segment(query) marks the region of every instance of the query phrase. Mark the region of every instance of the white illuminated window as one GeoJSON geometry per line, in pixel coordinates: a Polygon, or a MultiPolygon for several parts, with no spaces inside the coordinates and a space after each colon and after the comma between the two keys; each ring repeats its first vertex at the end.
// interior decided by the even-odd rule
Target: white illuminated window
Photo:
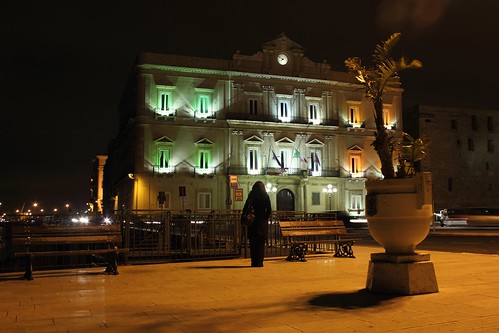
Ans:
{"type": "Polygon", "coordinates": [[[280,101],[278,105],[278,119],[284,122],[289,122],[290,120],[290,106],[289,101],[280,101]]]}
{"type": "Polygon", "coordinates": [[[350,199],[350,210],[355,210],[359,211],[362,210],[362,195],[360,194],[351,194],[350,199]]]}
{"type": "Polygon", "coordinates": [[[314,124],[319,124],[318,107],[318,105],[316,104],[310,104],[309,107],[309,122],[311,122],[314,124]]]}
{"type": "Polygon", "coordinates": [[[248,149],[247,164],[248,172],[252,174],[259,173],[260,169],[259,153],[259,149],[256,147],[250,147],[248,149]]]}

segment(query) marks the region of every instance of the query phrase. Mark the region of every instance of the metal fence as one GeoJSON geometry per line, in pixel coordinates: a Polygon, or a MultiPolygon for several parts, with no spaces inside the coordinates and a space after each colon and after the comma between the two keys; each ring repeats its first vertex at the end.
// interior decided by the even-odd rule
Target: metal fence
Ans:
{"type": "MultiPolygon", "coordinates": [[[[136,264],[198,260],[249,257],[249,248],[245,228],[240,225],[241,210],[181,211],[138,211],[118,212],[111,218],[111,222],[93,218],[88,222],[66,216],[41,215],[37,216],[10,216],[0,223],[0,271],[22,270],[24,265],[21,259],[14,257],[14,253],[21,249],[16,249],[9,245],[9,225],[15,223],[41,223],[51,225],[62,225],[67,224],[73,226],[79,223],[115,223],[120,224],[122,232],[122,247],[130,249],[128,255],[120,259],[132,264],[136,264]]],[[[274,211],[269,221],[268,236],[266,251],[266,257],[287,255],[289,250],[281,236],[279,225],[279,221],[298,221],[318,219],[337,219],[334,214],[320,216],[298,212],[274,211]]],[[[98,265],[94,258],[72,260],[73,266],[98,265]]],[[[56,268],[65,267],[66,261],[57,261],[61,263],[54,267],[47,263],[43,268],[56,268]]],[[[320,245],[316,250],[330,251],[329,244],[320,245]]]]}

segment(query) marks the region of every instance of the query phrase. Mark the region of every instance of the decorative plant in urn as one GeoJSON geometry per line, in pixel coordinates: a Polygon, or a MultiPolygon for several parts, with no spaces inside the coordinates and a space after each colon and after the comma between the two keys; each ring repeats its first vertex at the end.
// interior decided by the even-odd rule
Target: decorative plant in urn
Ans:
{"type": "Polygon", "coordinates": [[[393,164],[393,154],[396,143],[393,136],[385,126],[385,122],[383,118],[383,94],[388,91],[393,91],[401,86],[398,74],[401,70],[421,68],[423,64],[418,60],[407,61],[405,57],[395,60],[390,56],[393,49],[399,41],[401,37],[401,33],[393,33],[386,41],[381,44],[377,45],[373,57],[373,65],[365,67],[362,63],[359,57],[354,57],[345,60],[345,64],[349,71],[355,74],[357,81],[363,85],[367,97],[372,100],[374,108],[374,118],[376,126],[375,139],[373,145],[379,157],[381,164],[381,171],[385,179],[396,178],[395,170],[393,164]]]}
{"type": "Polygon", "coordinates": [[[373,144],[381,163],[381,169],[384,179],[366,181],[366,214],[370,233],[374,239],[384,247],[385,252],[371,254],[366,285],[367,289],[373,292],[409,295],[437,292],[438,288],[433,264],[429,259],[429,254],[416,253],[416,246],[428,236],[433,217],[433,211],[431,187],[431,174],[427,172],[416,172],[415,163],[425,158],[428,140],[424,138],[415,139],[407,133],[403,134],[402,140],[395,138],[393,131],[387,129],[383,117],[383,94],[400,88],[399,72],[403,70],[421,68],[422,64],[417,60],[408,61],[403,57],[395,61],[390,55],[393,49],[400,39],[400,33],[395,33],[384,42],[376,47],[373,58],[373,65],[365,67],[359,58],[348,58],[345,63],[350,72],[354,73],[358,82],[362,85],[367,96],[373,103],[376,128],[373,144]],[[393,151],[398,151],[398,164],[396,171],[394,167],[393,151]]]}

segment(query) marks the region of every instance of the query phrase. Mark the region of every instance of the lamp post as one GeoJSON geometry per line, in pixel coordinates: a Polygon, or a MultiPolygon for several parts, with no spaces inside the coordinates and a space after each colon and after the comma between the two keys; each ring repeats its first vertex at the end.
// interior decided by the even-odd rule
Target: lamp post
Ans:
{"type": "Polygon", "coordinates": [[[332,208],[332,198],[333,194],[337,192],[337,188],[332,186],[331,184],[328,184],[327,187],[323,188],[323,193],[328,196],[329,202],[329,209],[331,212],[332,208]]]}

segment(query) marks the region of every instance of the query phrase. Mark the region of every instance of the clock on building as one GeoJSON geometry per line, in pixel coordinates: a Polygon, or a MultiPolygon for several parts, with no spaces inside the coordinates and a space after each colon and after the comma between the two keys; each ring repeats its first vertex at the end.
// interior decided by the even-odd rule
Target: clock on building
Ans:
{"type": "Polygon", "coordinates": [[[278,54],[277,58],[277,62],[281,65],[286,65],[288,62],[288,56],[286,54],[282,53],[278,54]]]}

